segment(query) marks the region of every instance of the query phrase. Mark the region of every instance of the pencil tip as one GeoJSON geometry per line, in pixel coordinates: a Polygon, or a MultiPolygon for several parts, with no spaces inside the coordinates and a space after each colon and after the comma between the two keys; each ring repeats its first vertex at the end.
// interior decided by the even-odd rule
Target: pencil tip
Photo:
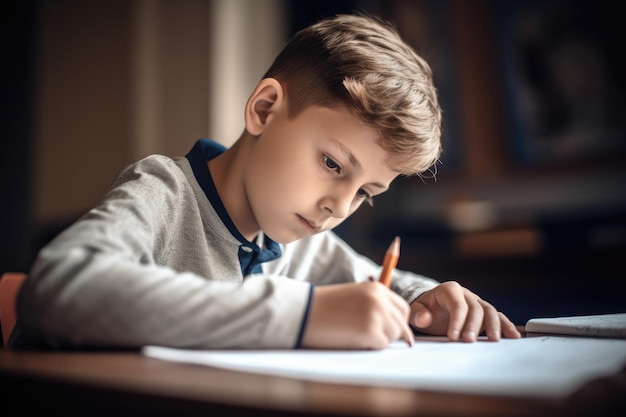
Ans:
{"type": "Polygon", "coordinates": [[[400,237],[398,236],[396,236],[392,242],[392,243],[390,246],[390,252],[394,254],[395,255],[399,255],[400,249],[400,237]]]}

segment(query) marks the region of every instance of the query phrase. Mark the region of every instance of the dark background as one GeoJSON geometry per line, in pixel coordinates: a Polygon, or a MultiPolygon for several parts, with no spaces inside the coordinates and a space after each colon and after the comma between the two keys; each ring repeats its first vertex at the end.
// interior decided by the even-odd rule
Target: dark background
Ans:
{"type": "MultiPolygon", "coordinates": [[[[444,111],[444,150],[436,175],[398,179],[390,191],[378,199],[374,208],[364,207],[336,231],[356,248],[378,262],[394,235],[402,236],[402,252],[399,266],[441,280],[457,280],[497,306],[519,325],[531,317],[626,311],[626,293],[623,289],[626,240],[626,109],[623,14],[615,2],[603,1],[369,1],[284,1],[288,35],[322,17],[342,12],[358,11],[376,14],[395,22],[403,37],[430,61],[444,111]]],[[[2,2],[0,79],[1,83],[0,164],[2,176],[0,230],[0,271],[27,271],[38,249],[78,216],[78,211],[43,220],[37,215],[36,180],[40,93],[44,76],[39,70],[45,40],[41,30],[50,18],[48,1],[25,0],[2,2]]],[[[130,2],[111,2],[120,13],[123,33],[130,2]]],[[[58,1],[68,10],[77,9],[78,1],[58,1]]],[[[103,122],[110,123],[118,112],[102,114],[103,122]]],[[[110,104],[124,114],[126,102],[110,104]]],[[[111,171],[102,183],[111,181],[111,171]]],[[[75,138],[88,143],[90,138],[75,138]]]]}

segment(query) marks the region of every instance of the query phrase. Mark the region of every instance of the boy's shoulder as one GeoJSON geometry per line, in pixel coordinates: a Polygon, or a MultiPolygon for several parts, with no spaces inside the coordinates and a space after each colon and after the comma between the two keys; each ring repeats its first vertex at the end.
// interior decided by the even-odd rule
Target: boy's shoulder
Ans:
{"type": "Polygon", "coordinates": [[[185,157],[180,156],[176,157],[171,157],[160,154],[153,154],[144,157],[126,166],[118,176],[114,184],[115,185],[131,181],[138,181],[141,183],[155,182],[154,181],[169,183],[180,183],[180,181],[187,181],[188,175],[188,162],[185,157]]]}
{"type": "Polygon", "coordinates": [[[178,157],[172,157],[161,154],[151,154],[140,159],[128,165],[124,170],[143,171],[169,171],[175,168],[180,170],[179,166],[184,157],[176,156],[178,157]]]}

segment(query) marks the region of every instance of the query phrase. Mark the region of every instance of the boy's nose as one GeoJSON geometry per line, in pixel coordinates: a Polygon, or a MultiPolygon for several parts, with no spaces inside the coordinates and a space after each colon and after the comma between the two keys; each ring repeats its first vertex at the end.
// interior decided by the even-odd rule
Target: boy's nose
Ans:
{"type": "Polygon", "coordinates": [[[347,193],[335,193],[332,195],[330,195],[322,199],[320,202],[321,207],[328,212],[334,218],[346,218],[349,214],[352,201],[352,197],[347,193]]]}

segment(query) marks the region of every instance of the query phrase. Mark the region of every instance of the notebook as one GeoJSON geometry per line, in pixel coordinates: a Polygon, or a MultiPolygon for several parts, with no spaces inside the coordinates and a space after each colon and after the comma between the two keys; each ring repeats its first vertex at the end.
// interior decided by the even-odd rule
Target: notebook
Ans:
{"type": "Polygon", "coordinates": [[[583,315],[579,316],[559,317],[549,317],[535,318],[528,320],[525,326],[526,333],[537,333],[556,334],[595,337],[620,338],[626,338],[626,313],[613,313],[611,314],[583,315]]]}

